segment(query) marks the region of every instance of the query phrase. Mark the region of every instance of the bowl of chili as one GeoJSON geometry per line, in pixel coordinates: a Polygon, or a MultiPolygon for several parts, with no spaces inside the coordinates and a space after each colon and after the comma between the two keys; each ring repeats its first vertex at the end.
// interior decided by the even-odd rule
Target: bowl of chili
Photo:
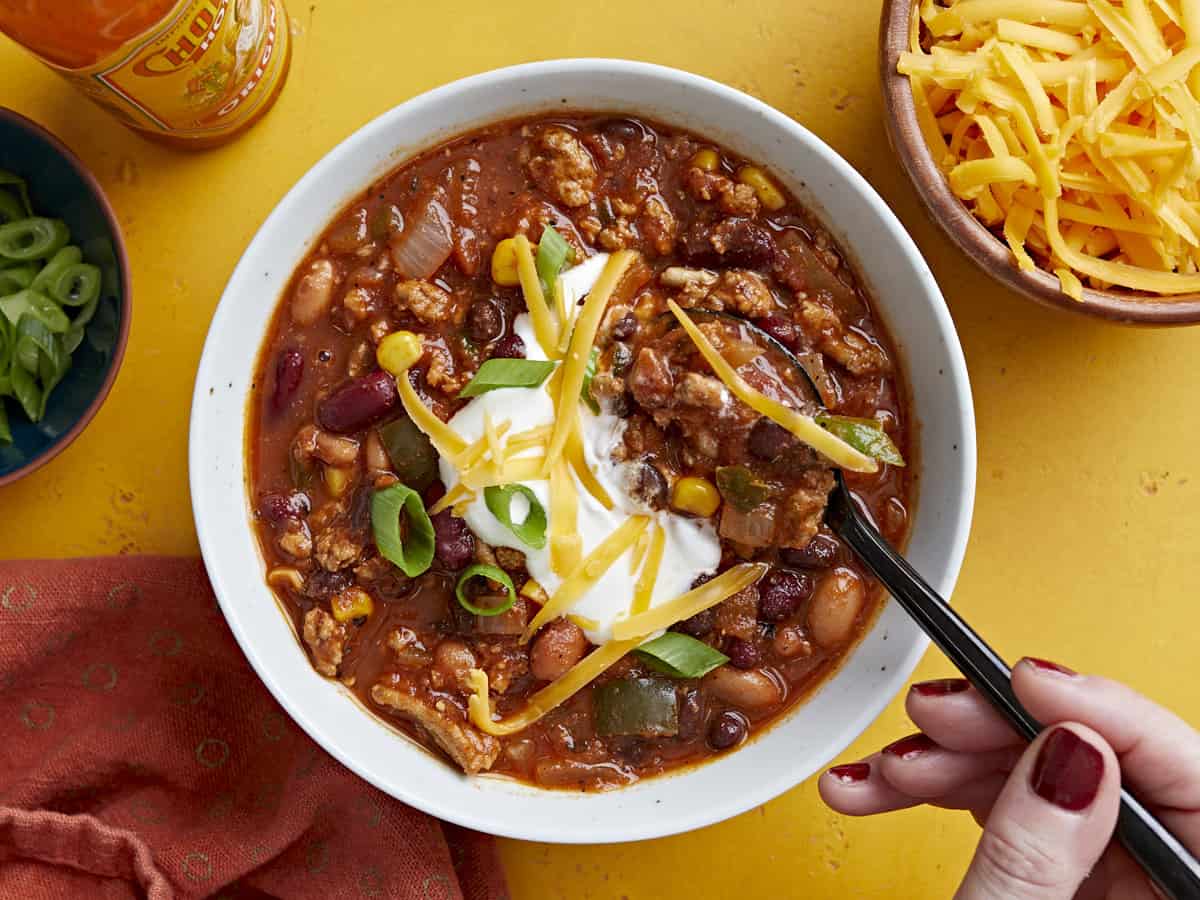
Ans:
{"type": "MultiPolygon", "coordinates": [[[[758,193],[741,160],[764,164],[780,193],[796,196],[829,234],[870,297],[904,381],[910,431],[904,443],[919,503],[910,498],[907,553],[938,590],[950,595],[964,552],[975,491],[974,425],[968,380],[954,327],[931,274],[904,230],[873,190],[832,150],[789,118],[740,92],[684,72],[617,60],[564,60],[490,72],[435,90],[388,112],[337,147],[292,189],[255,237],[234,274],[210,330],[194,394],[190,453],[193,502],[202,551],[224,613],[253,666],[293,718],[338,759],[383,790],[431,814],[490,833],[557,842],[620,841],[662,836],[710,824],[765,802],[811,775],[856,737],[901,687],[928,643],[895,606],[884,602],[824,679],[734,751],[708,754],[614,790],[554,791],[515,770],[480,775],[500,758],[456,743],[430,718],[415,717],[424,730],[396,727],[421,700],[395,672],[382,691],[370,666],[351,671],[353,649],[338,643],[349,628],[372,628],[374,610],[394,602],[367,579],[370,571],[402,579],[431,565],[458,573],[438,602],[476,623],[511,611],[525,579],[498,554],[495,565],[455,553],[421,515],[443,501],[384,472],[358,512],[353,501],[329,507],[338,527],[407,514],[407,528],[375,527],[375,550],[341,563],[343,533],[310,519],[310,497],[331,498],[364,473],[359,448],[379,440],[384,469],[393,439],[413,451],[412,433],[377,436],[374,406],[398,407],[443,450],[463,438],[443,429],[452,407],[422,410],[433,379],[429,354],[438,355],[470,311],[441,333],[429,325],[462,287],[446,266],[470,267],[439,245],[433,202],[390,193],[455,182],[407,170],[489,135],[512,135],[507,165],[536,172],[544,166],[518,149],[523,140],[542,141],[546,171],[560,173],[551,151],[571,144],[559,132],[580,133],[614,119],[650,124],[706,171],[715,174],[689,133],[715,144],[741,183],[758,193]],[[327,330],[329,284],[346,265],[337,252],[369,258],[373,239],[390,243],[387,268],[406,327],[382,326],[356,377],[347,382],[300,374],[323,361],[345,366],[356,350],[348,336],[371,320],[345,320],[327,330]],[[426,286],[396,280],[393,268],[425,268],[426,286]],[[381,205],[392,199],[402,206],[372,238],[381,205]],[[270,423],[280,416],[289,424],[273,442],[270,423]],[[421,745],[451,757],[467,775],[421,745]],[[419,376],[408,369],[425,353],[419,376]],[[406,227],[429,239],[409,240],[406,227]]],[[[596,685],[595,733],[649,733],[672,727],[662,681],[624,663],[632,676],[596,685]]],[[[515,387],[536,391],[579,375],[568,363],[514,366],[505,333],[488,329],[486,363],[453,385],[466,409],[515,387]]],[[[554,540],[552,503],[549,535],[531,521],[537,490],[512,487],[479,498],[479,512],[499,533],[522,531],[529,571],[539,566],[537,544],[554,540]]],[[[656,654],[655,664],[727,681],[728,657],[674,629],[639,650],[656,654]]],[[[605,652],[671,624],[655,608],[604,624],[584,615],[574,624],[605,652]]],[[[758,339],[742,319],[699,323],[676,306],[683,331],[662,320],[661,352],[694,334],[745,342],[758,339]]],[[[497,237],[486,236],[502,321],[527,349],[542,343],[536,315],[527,326],[507,318],[497,237]]],[[[616,242],[589,275],[594,291],[615,290],[633,263],[616,242]]],[[[748,473],[728,471],[716,477],[723,495],[754,509],[760,487],[748,473]]],[[[459,646],[419,647],[395,629],[412,665],[452,665],[459,646]]],[[[691,483],[671,501],[699,519],[712,512],[711,492],[691,483]]],[[[585,178],[553,180],[561,206],[574,204],[585,178]]],[[[724,567],[712,585],[767,568],[741,563],[724,567]]],[[[700,543],[676,560],[713,572],[700,543]]],[[[753,515],[731,515],[740,540],[753,540],[753,515]]],[[[567,221],[555,221],[575,252],[588,244],[567,221]]],[[[631,516],[612,536],[636,543],[641,525],[631,516]]],[[[596,236],[633,214],[616,203],[596,236]]],[[[568,256],[547,239],[543,228],[536,256],[568,256]]],[[[845,460],[886,477],[885,469],[848,453],[845,460]]],[[[732,205],[751,196],[722,181],[732,205]]],[[[760,597],[758,617],[785,619],[760,597]]],[[[738,398],[754,399],[752,388],[726,381],[738,398]]],[[[849,436],[858,425],[847,421],[827,430],[849,436]]],[[[359,302],[342,299],[333,323],[359,302]]],[[[517,235],[514,258],[533,251],[517,235]]],[[[597,362],[602,376],[613,352],[607,348],[597,362]]],[[[532,634],[541,626],[540,614],[523,624],[532,634]]],[[[659,281],[698,276],[655,272],[659,281]]],[[[454,479],[441,452],[441,480],[454,479]]],[[[709,734],[709,748],[721,744],[719,727],[709,734]]],[[[518,724],[520,712],[491,725],[518,724]]],[[[536,270],[522,287],[535,294],[536,270]]],[[[575,328],[590,314],[584,301],[575,328]]]]}

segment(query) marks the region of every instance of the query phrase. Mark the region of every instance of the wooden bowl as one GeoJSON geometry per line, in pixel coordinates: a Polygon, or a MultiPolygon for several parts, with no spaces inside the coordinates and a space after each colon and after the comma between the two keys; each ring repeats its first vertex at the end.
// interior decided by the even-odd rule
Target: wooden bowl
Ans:
{"type": "Polygon", "coordinates": [[[1084,288],[1082,301],[1075,301],[1061,292],[1057,277],[1043,269],[1024,271],[1018,268],[1007,245],[980,222],[952,192],[944,175],[935,163],[919,128],[909,78],[897,71],[899,55],[909,47],[910,18],[914,8],[912,0],[885,0],[880,24],[879,63],[889,139],[932,219],[936,222],[959,249],[992,278],[1041,304],[1122,323],[1152,325],[1182,325],[1200,322],[1200,294],[1187,294],[1164,300],[1161,296],[1128,291],[1109,291],[1084,288]]]}

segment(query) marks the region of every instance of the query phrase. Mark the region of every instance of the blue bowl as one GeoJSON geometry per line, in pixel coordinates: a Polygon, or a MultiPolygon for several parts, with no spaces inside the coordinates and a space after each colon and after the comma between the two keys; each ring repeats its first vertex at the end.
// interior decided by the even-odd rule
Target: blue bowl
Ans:
{"type": "Polygon", "coordinates": [[[116,217],[99,184],[72,151],[40,126],[8,109],[0,108],[0,169],[6,169],[27,180],[35,214],[62,219],[70,228],[72,242],[82,249],[85,260],[102,268],[102,300],[79,348],[73,353],[71,370],[52,393],[43,421],[31,424],[13,399],[4,399],[14,440],[12,445],[0,448],[0,487],[41,467],[68,446],[85,429],[109,393],[124,355],[130,326],[129,271],[124,245],[116,217]]]}

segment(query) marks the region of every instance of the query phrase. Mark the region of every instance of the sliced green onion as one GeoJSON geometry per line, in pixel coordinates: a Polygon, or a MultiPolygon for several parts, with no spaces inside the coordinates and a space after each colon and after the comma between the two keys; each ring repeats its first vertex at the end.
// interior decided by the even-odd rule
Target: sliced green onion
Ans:
{"type": "Polygon", "coordinates": [[[0,298],[9,296],[31,286],[37,274],[37,266],[32,264],[18,264],[6,269],[0,269],[0,298]]]}
{"type": "Polygon", "coordinates": [[[551,361],[521,359],[493,358],[484,362],[472,380],[462,390],[458,395],[459,399],[474,397],[493,390],[508,388],[536,388],[542,385],[555,367],[556,363],[551,361]]]}
{"type": "Polygon", "coordinates": [[[484,489],[485,504],[495,517],[523,543],[535,549],[542,549],[546,545],[547,513],[532,490],[527,486],[520,484],[509,484],[501,486],[490,486],[484,489]],[[528,501],[529,510],[523,521],[519,523],[513,522],[511,508],[513,499],[518,493],[528,501]]]}
{"type": "Polygon", "coordinates": [[[13,439],[8,420],[7,415],[2,397],[0,397],[0,446],[10,445],[13,441],[13,439]]]}
{"type": "Polygon", "coordinates": [[[717,486],[722,498],[740,512],[747,513],[753,510],[767,499],[770,493],[770,487],[756,478],[752,472],[744,465],[718,467],[715,474],[717,486]]]}
{"type": "Polygon", "coordinates": [[[437,453],[428,437],[406,415],[380,427],[379,434],[388,456],[400,480],[416,490],[423,491],[434,481],[438,473],[438,460],[437,453]]]}
{"type": "Polygon", "coordinates": [[[61,334],[67,331],[71,325],[71,321],[58,304],[48,297],[31,289],[26,289],[0,300],[0,312],[15,326],[24,315],[30,315],[44,323],[50,331],[61,334]]]}
{"type": "Polygon", "coordinates": [[[50,257],[66,244],[69,238],[69,231],[63,221],[40,217],[31,217],[0,226],[0,256],[15,260],[26,261],[50,257]]]}
{"type": "Polygon", "coordinates": [[[728,657],[707,644],[688,635],[676,632],[667,632],[658,638],[641,645],[635,652],[654,670],[674,678],[687,679],[699,678],[728,662],[728,657]]]}
{"type": "Polygon", "coordinates": [[[574,251],[561,235],[551,226],[546,226],[539,241],[535,262],[544,295],[550,297],[556,279],[564,268],[572,264],[574,260],[574,251]]]}
{"type": "MultiPolygon", "coordinates": [[[[29,197],[28,189],[25,180],[8,170],[0,169],[0,188],[15,188],[16,195],[20,202],[18,209],[20,213],[19,219],[34,215],[29,197]]],[[[9,191],[0,190],[0,194],[9,194],[9,191]]]]}
{"type": "Polygon", "coordinates": [[[419,493],[403,484],[396,484],[375,492],[372,498],[371,519],[375,542],[380,554],[399,568],[410,578],[418,576],[428,570],[434,557],[435,543],[433,527],[419,493]]]}
{"type": "Polygon", "coordinates": [[[53,356],[57,364],[58,346],[55,342],[55,335],[39,320],[29,315],[25,315],[21,319],[16,328],[15,361],[32,374],[38,374],[42,355],[53,356]]]}
{"type": "Polygon", "coordinates": [[[44,293],[49,293],[49,286],[58,276],[71,266],[82,262],[83,258],[82,251],[76,246],[72,245],[61,248],[37,273],[30,287],[44,293]]]}
{"type": "Polygon", "coordinates": [[[899,467],[906,467],[905,460],[897,447],[878,420],[825,414],[818,414],[814,420],[822,427],[862,453],[882,462],[899,467]]]}
{"type": "Polygon", "coordinates": [[[23,209],[20,200],[13,194],[4,190],[0,190],[0,225],[6,224],[26,218],[28,214],[23,209]]]}
{"type": "Polygon", "coordinates": [[[479,616],[489,617],[501,614],[512,608],[516,600],[515,587],[509,575],[498,567],[485,564],[474,564],[466,569],[459,578],[455,588],[456,597],[460,605],[469,612],[479,616]],[[478,576],[500,584],[507,590],[507,599],[499,605],[490,607],[482,607],[475,604],[465,596],[465,589],[470,581],[478,576]]]}
{"type": "Polygon", "coordinates": [[[17,399],[26,415],[31,421],[36,422],[40,420],[40,411],[43,407],[42,391],[37,384],[34,375],[28,372],[21,365],[13,365],[10,370],[11,388],[13,396],[17,399]]]}
{"type": "Polygon", "coordinates": [[[595,415],[599,415],[601,411],[598,401],[594,397],[591,392],[592,383],[597,371],[597,362],[599,354],[598,348],[593,348],[585,367],[584,377],[581,389],[581,399],[595,415]]]}

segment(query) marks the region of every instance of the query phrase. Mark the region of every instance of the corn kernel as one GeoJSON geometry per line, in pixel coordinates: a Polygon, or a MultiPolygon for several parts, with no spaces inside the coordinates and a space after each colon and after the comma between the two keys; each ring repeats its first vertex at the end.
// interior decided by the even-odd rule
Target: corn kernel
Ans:
{"type": "Polygon", "coordinates": [[[289,589],[298,593],[304,588],[304,577],[295,567],[278,567],[268,572],[267,581],[272,587],[289,589]]]}
{"type": "Polygon", "coordinates": [[[500,286],[512,287],[520,283],[515,242],[512,238],[499,241],[494,251],[491,264],[491,270],[493,281],[500,286]]]}
{"type": "Polygon", "coordinates": [[[739,171],[738,178],[740,182],[753,188],[763,206],[772,211],[778,210],[786,205],[786,199],[774,182],[759,168],[751,166],[746,166],[739,171]]]}
{"type": "Polygon", "coordinates": [[[366,591],[356,587],[350,587],[336,593],[331,599],[331,609],[333,617],[340,622],[344,622],[361,617],[370,616],[374,610],[373,598],[366,591]]]}
{"type": "Polygon", "coordinates": [[[691,159],[691,166],[697,168],[710,172],[714,172],[718,169],[720,160],[717,152],[711,148],[706,148],[697,152],[691,159]]]}
{"type": "Polygon", "coordinates": [[[712,516],[721,505],[721,497],[716,487],[707,479],[689,476],[678,480],[673,490],[672,505],[679,511],[702,517],[712,516]]]}
{"type": "Polygon", "coordinates": [[[341,497],[349,487],[353,477],[353,469],[326,466],[323,474],[325,485],[332,496],[341,497]]]}
{"type": "Polygon", "coordinates": [[[424,353],[420,336],[408,331],[398,331],[387,335],[379,345],[376,353],[377,361],[381,368],[393,375],[401,375],[419,360],[424,353]]]}

